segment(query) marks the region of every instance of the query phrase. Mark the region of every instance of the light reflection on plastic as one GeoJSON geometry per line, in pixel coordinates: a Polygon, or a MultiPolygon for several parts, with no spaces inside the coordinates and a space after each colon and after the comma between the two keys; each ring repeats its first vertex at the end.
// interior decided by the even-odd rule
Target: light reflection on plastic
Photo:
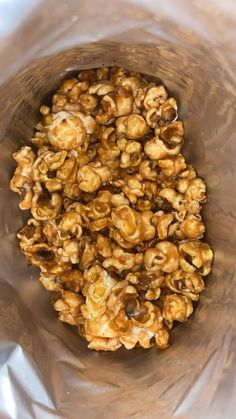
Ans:
{"type": "MultiPolygon", "coordinates": [[[[2,407],[7,406],[8,414],[9,412],[10,417],[13,418],[17,417],[16,407],[15,404],[13,394],[11,387],[10,382],[8,378],[2,374],[1,373],[1,378],[0,397],[0,404],[2,407]]],[[[1,3],[2,0],[0,0],[1,3]]],[[[1,411],[0,414],[1,416],[1,411]]]]}
{"type": "Polygon", "coordinates": [[[36,6],[39,0],[0,0],[0,37],[4,37],[10,34],[16,30],[20,25],[29,12],[36,6]]]}

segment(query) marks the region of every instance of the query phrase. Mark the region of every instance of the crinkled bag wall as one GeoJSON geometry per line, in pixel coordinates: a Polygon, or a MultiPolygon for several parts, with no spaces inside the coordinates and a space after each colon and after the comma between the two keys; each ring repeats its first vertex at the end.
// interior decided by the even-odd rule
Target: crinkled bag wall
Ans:
{"type": "Polygon", "coordinates": [[[7,418],[67,418],[153,418],[187,418],[227,419],[235,416],[236,372],[236,302],[235,252],[236,238],[236,199],[235,195],[236,171],[236,94],[235,67],[236,19],[234,2],[225,0],[222,4],[216,0],[207,2],[169,1],[102,1],[78,2],[70,1],[40,1],[29,9],[21,23],[0,40],[0,137],[1,141],[0,166],[0,208],[1,218],[0,241],[0,418],[7,418]],[[208,188],[208,201],[204,214],[208,232],[208,240],[215,252],[213,272],[207,280],[206,289],[194,314],[188,322],[175,328],[172,334],[172,346],[166,351],[148,350],[120,351],[103,355],[89,350],[74,329],[59,323],[50,304],[50,297],[36,278],[36,269],[26,267],[25,258],[20,252],[15,233],[23,225],[22,212],[18,208],[18,198],[7,188],[15,164],[10,154],[24,144],[28,143],[39,115],[37,109],[49,92],[53,92],[57,86],[71,71],[101,66],[102,64],[123,66],[161,79],[180,104],[180,118],[184,120],[186,130],[185,155],[206,181],[208,188]]]}

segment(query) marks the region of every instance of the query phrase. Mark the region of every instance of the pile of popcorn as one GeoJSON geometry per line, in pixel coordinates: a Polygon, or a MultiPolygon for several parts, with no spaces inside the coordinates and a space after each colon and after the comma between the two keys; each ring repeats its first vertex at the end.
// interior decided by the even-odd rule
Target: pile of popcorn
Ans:
{"type": "Polygon", "coordinates": [[[204,277],[210,272],[213,254],[208,244],[201,241],[206,230],[200,214],[202,204],[206,202],[206,187],[204,181],[198,177],[192,165],[187,164],[181,152],[184,135],[183,123],[178,118],[176,99],[169,97],[164,86],[146,80],[141,74],[114,67],[81,71],[77,77],[65,81],[52,98],[52,106],[41,106],[42,121],[37,124],[31,147],[25,146],[13,154],[17,166],[9,188],[20,195],[19,209],[31,211],[31,217],[17,234],[22,251],[30,263],[40,268],[40,280],[47,290],[56,292],[57,299],[54,305],[61,321],[77,326],[80,333],[89,343],[88,347],[97,350],[114,351],[123,345],[126,349],[131,349],[138,345],[147,349],[154,345],[161,349],[168,348],[169,333],[175,321],[185,322],[193,311],[193,301],[197,301],[204,288],[204,277]]]}

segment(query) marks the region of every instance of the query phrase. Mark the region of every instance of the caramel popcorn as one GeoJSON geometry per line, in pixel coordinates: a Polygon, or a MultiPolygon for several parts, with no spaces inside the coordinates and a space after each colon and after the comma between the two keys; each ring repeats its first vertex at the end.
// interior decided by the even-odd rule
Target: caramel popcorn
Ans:
{"type": "Polygon", "coordinates": [[[120,168],[136,167],[140,164],[142,160],[142,156],[141,154],[142,148],[141,144],[135,141],[127,141],[127,142],[121,154],[120,161],[120,168]]]}
{"type": "Polygon", "coordinates": [[[122,249],[119,247],[115,247],[110,258],[106,258],[103,263],[104,268],[114,270],[118,272],[123,272],[124,270],[128,270],[134,267],[139,268],[141,265],[143,261],[143,255],[141,254],[135,254],[126,252],[122,249]]]}
{"type": "Polygon", "coordinates": [[[175,121],[177,122],[172,122],[167,125],[159,127],[155,129],[155,134],[164,141],[171,145],[181,144],[183,143],[184,131],[183,123],[180,121],[175,121]]]}
{"type": "Polygon", "coordinates": [[[59,215],[62,207],[62,196],[57,192],[53,192],[51,195],[47,189],[43,189],[40,183],[36,182],[33,188],[33,195],[31,207],[31,212],[34,218],[38,220],[43,220],[52,219],[59,215]]]}
{"type": "Polygon", "coordinates": [[[27,223],[18,231],[17,236],[20,242],[20,246],[23,251],[29,246],[35,244],[33,243],[38,243],[42,241],[43,235],[41,222],[33,218],[32,218],[27,221],[27,223]]]}
{"type": "MultiPolygon", "coordinates": [[[[132,204],[136,203],[139,197],[143,197],[144,195],[144,188],[145,190],[144,184],[143,184],[141,175],[137,174],[138,175],[125,175],[121,183],[122,187],[122,190],[132,204]]],[[[117,184],[119,184],[118,181],[117,184]]]]}
{"type": "Polygon", "coordinates": [[[101,235],[103,234],[98,234],[96,245],[96,249],[99,254],[104,258],[110,258],[112,255],[112,244],[110,239],[105,236],[101,235]]]}
{"type": "Polygon", "coordinates": [[[111,174],[109,168],[105,166],[102,166],[101,162],[97,162],[95,163],[91,163],[87,165],[83,166],[78,170],[77,179],[79,186],[82,191],[91,193],[96,191],[97,190],[98,190],[102,183],[107,181],[111,178],[111,174]]]}
{"type": "Polygon", "coordinates": [[[178,227],[179,223],[177,221],[176,223],[174,212],[165,213],[164,211],[160,210],[155,213],[152,218],[152,222],[157,228],[158,238],[161,240],[165,239],[168,237],[174,236],[175,232],[178,227]]]}
{"type": "Polygon", "coordinates": [[[164,319],[171,323],[176,320],[180,322],[185,322],[190,315],[192,314],[193,310],[192,302],[191,299],[184,295],[172,294],[168,295],[167,294],[164,298],[163,315],[164,319]]]}
{"type": "Polygon", "coordinates": [[[61,291],[61,298],[56,301],[54,305],[55,310],[59,312],[59,319],[63,322],[65,322],[71,325],[77,325],[82,322],[81,307],[84,301],[82,296],[80,294],[69,291],[63,291],[65,290],[61,291]]]}
{"type": "Polygon", "coordinates": [[[98,155],[100,160],[102,164],[109,166],[107,167],[115,168],[119,166],[119,156],[121,152],[117,144],[116,133],[114,128],[112,127],[108,127],[110,128],[104,128],[106,129],[101,132],[101,139],[100,143],[98,147],[98,155]]]}
{"type": "Polygon", "coordinates": [[[151,248],[146,251],[144,257],[144,261],[146,269],[152,271],[159,269],[165,272],[169,273],[174,271],[178,268],[179,264],[179,257],[178,248],[173,243],[166,241],[161,241],[154,247],[156,248],[151,248]]]}
{"type": "Polygon", "coordinates": [[[189,214],[191,215],[187,215],[183,222],[179,223],[179,228],[175,233],[176,236],[181,239],[197,239],[202,238],[205,231],[205,227],[203,223],[199,214],[195,215],[189,214]]]}
{"type": "Polygon", "coordinates": [[[56,273],[60,273],[70,268],[70,265],[62,260],[59,255],[56,247],[48,245],[47,243],[35,243],[28,246],[22,250],[25,255],[30,263],[40,268],[42,272],[56,273]]]}
{"type": "Polygon", "coordinates": [[[128,206],[121,206],[114,209],[111,214],[111,218],[114,226],[117,228],[121,235],[125,240],[134,244],[138,244],[142,242],[145,238],[145,225],[141,214],[134,210],[133,210],[128,206]]]}
{"type": "Polygon", "coordinates": [[[67,239],[73,236],[74,236],[78,239],[80,238],[82,234],[83,229],[82,231],[83,220],[80,214],[76,211],[71,209],[72,210],[67,211],[62,217],[60,222],[58,225],[58,230],[61,238],[63,239],[67,239]]]}
{"type": "Polygon", "coordinates": [[[21,197],[21,201],[19,204],[20,209],[25,210],[30,209],[32,205],[33,192],[32,189],[33,185],[32,172],[32,167],[35,160],[36,156],[32,149],[27,146],[21,148],[18,152],[14,153],[13,156],[17,163],[17,167],[14,174],[10,182],[10,186],[11,190],[18,193],[21,197]]]}
{"type": "Polygon", "coordinates": [[[132,91],[134,99],[135,98],[137,94],[139,88],[141,84],[141,80],[137,77],[133,76],[127,77],[123,76],[125,77],[121,77],[118,81],[118,76],[114,82],[115,85],[119,85],[120,84],[121,86],[130,88],[132,91]]]}
{"type": "MultiPolygon", "coordinates": [[[[32,177],[33,181],[43,182],[45,183],[51,180],[52,179],[50,175],[50,174],[54,172],[62,166],[66,158],[67,154],[68,153],[64,150],[56,153],[51,151],[47,150],[38,157],[35,161],[32,167],[32,177]]],[[[56,174],[52,177],[56,178],[56,174]]]]}
{"type": "Polygon", "coordinates": [[[180,155],[177,155],[173,157],[160,160],[159,159],[157,163],[166,177],[171,177],[176,176],[186,168],[186,165],[184,156],[180,155]]]}
{"type": "Polygon", "coordinates": [[[205,202],[206,198],[206,186],[202,179],[198,178],[196,178],[191,180],[187,179],[182,179],[180,180],[178,185],[178,189],[180,192],[185,194],[186,201],[187,200],[195,200],[199,202],[205,202]]]}
{"type": "Polygon", "coordinates": [[[175,189],[169,188],[162,188],[159,193],[159,197],[163,198],[171,204],[172,208],[178,211],[179,213],[183,208],[184,210],[184,204],[183,202],[184,196],[176,191],[175,189]]]}
{"type": "Polygon", "coordinates": [[[188,296],[191,300],[196,301],[199,299],[199,294],[203,291],[204,287],[204,282],[200,275],[194,272],[194,273],[187,272],[181,269],[179,269],[171,274],[167,274],[165,282],[166,286],[170,289],[175,293],[179,293],[188,296]]]}
{"type": "Polygon", "coordinates": [[[77,293],[82,291],[84,284],[84,277],[82,272],[77,269],[71,269],[73,270],[66,271],[61,274],[56,276],[55,281],[62,286],[66,286],[64,287],[69,290],[77,293]]]}
{"type": "Polygon", "coordinates": [[[17,234],[22,252],[30,264],[37,266],[40,270],[39,280],[47,290],[56,293],[55,309],[58,313],[59,320],[77,327],[78,331],[88,342],[88,348],[103,351],[114,351],[123,346],[128,350],[138,346],[146,349],[155,346],[160,349],[166,349],[169,345],[169,334],[174,322],[186,322],[193,310],[193,301],[198,301],[205,286],[203,278],[211,272],[213,253],[208,244],[201,242],[205,229],[200,212],[206,200],[206,184],[198,177],[194,167],[186,162],[181,150],[184,140],[184,127],[182,121],[178,120],[178,107],[175,98],[169,97],[165,85],[147,81],[143,75],[116,67],[103,67],[98,69],[82,70],[77,76],[64,81],[52,98],[52,104],[39,107],[42,118],[37,124],[31,147],[26,145],[13,155],[17,165],[9,187],[20,196],[19,209],[31,211],[31,217],[17,234]]]}
{"type": "Polygon", "coordinates": [[[74,113],[67,111],[62,111],[52,115],[52,121],[46,121],[45,129],[47,133],[47,137],[51,145],[57,148],[68,150],[77,149],[75,148],[79,147],[83,148],[85,144],[86,140],[86,134],[95,132],[96,123],[92,117],[86,116],[81,117],[82,113],[78,112],[74,113]]]}
{"type": "Polygon", "coordinates": [[[87,206],[88,212],[88,217],[93,219],[95,220],[106,217],[110,215],[111,209],[109,204],[105,202],[103,202],[99,200],[94,199],[94,200],[90,202],[87,206]]]}
{"type": "Polygon", "coordinates": [[[155,86],[149,88],[147,91],[146,95],[143,102],[144,106],[146,109],[155,108],[159,108],[159,106],[165,102],[168,96],[167,92],[164,86],[163,85],[157,86],[153,85],[155,86]]]}
{"type": "Polygon", "coordinates": [[[158,178],[158,174],[157,165],[156,163],[149,160],[142,160],[142,161],[139,166],[139,172],[143,179],[149,180],[152,181],[156,181],[158,178]]]}
{"type": "Polygon", "coordinates": [[[212,262],[213,258],[213,253],[208,244],[195,240],[197,241],[191,241],[179,244],[180,266],[187,272],[197,272],[204,276],[208,275],[211,269],[212,262]]]}
{"type": "Polygon", "coordinates": [[[85,243],[85,246],[79,263],[79,267],[83,270],[87,268],[92,265],[93,262],[95,262],[97,255],[96,245],[94,244],[89,243],[85,243]]]}
{"type": "Polygon", "coordinates": [[[57,282],[57,276],[58,275],[47,272],[43,272],[41,271],[39,278],[40,281],[47,291],[54,291],[56,292],[61,290],[62,288],[59,282],[57,282]]]}
{"type": "Polygon", "coordinates": [[[173,147],[171,147],[162,140],[157,137],[154,137],[154,138],[148,141],[145,145],[144,150],[147,156],[152,160],[157,160],[164,159],[167,157],[172,156],[176,156],[180,151],[180,145],[176,145],[173,147]]]}
{"type": "Polygon", "coordinates": [[[128,139],[141,139],[146,134],[148,129],[147,124],[144,118],[141,116],[137,114],[132,114],[126,117],[121,117],[116,120],[116,124],[117,130],[118,135],[126,135],[128,139]]]}
{"type": "Polygon", "coordinates": [[[101,269],[99,273],[98,279],[90,284],[86,289],[84,293],[86,297],[85,304],[81,308],[84,318],[89,319],[98,317],[104,314],[107,308],[106,301],[111,292],[112,288],[116,283],[116,282],[106,271],[101,269]]]}

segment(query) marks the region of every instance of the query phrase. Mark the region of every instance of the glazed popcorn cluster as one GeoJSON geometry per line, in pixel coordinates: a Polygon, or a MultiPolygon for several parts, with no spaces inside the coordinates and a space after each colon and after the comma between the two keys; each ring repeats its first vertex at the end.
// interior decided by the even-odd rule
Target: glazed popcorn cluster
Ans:
{"type": "Polygon", "coordinates": [[[61,321],[77,326],[80,333],[89,342],[88,347],[96,350],[113,351],[122,346],[130,350],[137,345],[148,348],[154,344],[161,349],[168,348],[169,333],[175,321],[185,322],[193,311],[193,301],[197,301],[204,288],[204,277],[210,272],[213,254],[208,244],[201,241],[206,230],[200,214],[202,204],[206,202],[206,187],[204,181],[198,177],[192,165],[187,164],[181,152],[184,136],[184,126],[178,119],[176,99],[169,97],[164,86],[146,80],[141,74],[127,71],[122,68],[104,68],[81,71],[77,77],[65,81],[52,98],[52,106],[41,106],[42,121],[37,124],[31,147],[25,146],[13,155],[18,165],[10,184],[11,189],[20,195],[19,209],[31,211],[31,217],[17,234],[22,251],[30,263],[40,268],[40,280],[47,290],[56,292],[57,299],[54,305],[61,321]]]}

